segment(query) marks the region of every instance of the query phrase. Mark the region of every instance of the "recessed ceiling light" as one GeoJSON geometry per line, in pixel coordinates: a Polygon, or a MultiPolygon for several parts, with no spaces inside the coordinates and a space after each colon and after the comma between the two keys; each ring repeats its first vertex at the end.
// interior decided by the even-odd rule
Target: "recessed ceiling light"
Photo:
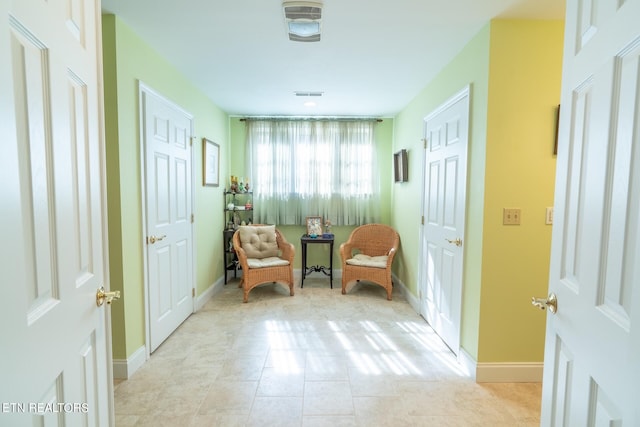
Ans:
{"type": "Polygon", "coordinates": [[[303,104],[306,107],[313,107],[317,106],[316,102],[310,101],[308,101],[303,104]]]}

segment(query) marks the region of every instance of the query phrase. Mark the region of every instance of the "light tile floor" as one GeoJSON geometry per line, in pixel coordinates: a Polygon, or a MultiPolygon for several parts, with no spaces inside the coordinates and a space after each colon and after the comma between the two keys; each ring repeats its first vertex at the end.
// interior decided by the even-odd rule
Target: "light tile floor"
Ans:
{"type": "Polygon", "coordinates": [[[153,354],[150,360],[128,380],[116,383],[115,391],[116,426],[302,426],[306,427],[325,426],[539,426],[541,384],[478,384],[464,375],[453,355],[421,317],[417,314],[398,291],[394,291],[393,301],[387,301],[383,288],[374,285],[358,284],[345,295],[341,295],[340,280],[334,280],[334,289],[330,289],[326,278],[307,278],[303,289],[297,284],[295,297],[290,297],[283,285],[265,285],[251,291],[248,304],[243,304],[241,291],[233,280],[198,312],[189,317],[153,354]]]}

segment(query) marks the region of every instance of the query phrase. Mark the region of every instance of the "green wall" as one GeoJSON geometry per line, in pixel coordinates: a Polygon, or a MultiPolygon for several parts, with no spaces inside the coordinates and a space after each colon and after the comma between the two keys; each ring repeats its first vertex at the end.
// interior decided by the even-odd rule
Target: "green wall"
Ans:
{"type": "MultiPolygon", "coordinates": [[[[391,199],[391,189],[393,158],[392,147],[394,120],[389,118],[385,118],[376,125],[375,135],[376,139],[379,171],[381,177],[380,184],[381,194],[380,198],[383,202],[381,208],[381,223],[390,225],[391,213],[391,205],[383,201],[391,199]]],[[[230,144],[232,148],[230,158],[230,174],[238,176],[245,176],[247,171],[245,148],[246,134],[245,123],[238,117],[231,117],[230,122],[230,144]]],[[[301,269],[301,256],[300,237],[306,232],[305,227],[301,226],[277,226],[286,239],[296,247],[296,253],[294,261],[294,269],[301,269]]],[[[333,226],[331,231],[335,234],[334,247],[334,269],[340,269],[339,245],[347,240],[354,227],[340,226],[333,226]]],[[[328,245],[308,245],[307,261],[309,265],[326,265],[328,261],[328,245]]],[[[340,281],[334,279],[334,285],[341,286],[340,281]]],[[[225,185],[229,185],[228,175],[225,179],[225,185]]]]}
{"type": "Polygon", "coordinates": [[[394,187],[392,202],[392,225],[400,232],[403,248],[393,270],[413,293],[417,295],[419,262],[419,236],[416,230],[420,228],[423,155],[423,118],[468,84],[471,86],[471,104],[466,223],[461,330],[461,347],[479,363],[520,362],[539,362],[543,361],[545,316],[530,307],[530,296],[545,294],[547,286],[551,227],[544,225],[545,207],[553,205],[555,159],[551,150],[554,138],[555,110],[560,94],[563,23],[556,21],[495,20],[488,24],[395,119],[394,149],[407,148],[410,152],[410,182],[394,187]],[[522,224],[518,226],[502,226],[502,207],[518,207],[522,209],[522,224]]]}
{"type": "Polygon", "coordinates": [[[221,146],[221,181],[228,171],[228,116],[192,85],[188,80],[137,36],[127,25],[114,15],[104,15],[103,20],[103,41],[105,88],[105,122],[107,153],[107,188],[111,287],[122,291],[122,300],[112,308],[113,358],[124,360],[145,344],[144,292],[143,275],[143,240],[140,143],[138,121],[139,115],[138,82],[142,82],[194,116],[194,134],[198,141],[193,145],[196,182],[194,197],[195,203],[195,227],[194,231],[196,272],[195,279],[196,293],[200,294],[223,275],[222,262],[218,257],[222,243],[222,187],[205,187],[201,186],[202,166],[202,136],[214,141],[221,146]]]}
{"type": "Polygon", "coordinates": [[[468,158],[467,216],[465,243],[465,255],[461,332],[461,346],[473,357],[477,357],[476,351],[478,344],[478,323],[480,307],[480,274],[482,266],[482,231],[484,188],[487,103],[488,96],[490,27],[486,26],[429,84],[395,119],[394,151],[406,147],[409,151],[409,182],[395,186],[393,193],[392,225],[399,231],[402,244],[402,249],[394,266],[395,273],[412,292],[417,295],[419,263],[419,243],[422,210],[421,206],[423,186],[422,178],[424,157],[423,138],[423,120],[432,111],[466,86],[471,84],[470,127],[468,158]]]}

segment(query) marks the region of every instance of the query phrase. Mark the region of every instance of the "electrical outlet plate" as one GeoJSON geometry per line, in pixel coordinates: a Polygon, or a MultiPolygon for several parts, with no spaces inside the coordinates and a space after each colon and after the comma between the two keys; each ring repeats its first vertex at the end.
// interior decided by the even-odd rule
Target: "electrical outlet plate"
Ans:
{"type": "Polygon", "coordinates": [[[521,215],[521,208],[503,208],[503,225],[520,225],[521,215]]]}

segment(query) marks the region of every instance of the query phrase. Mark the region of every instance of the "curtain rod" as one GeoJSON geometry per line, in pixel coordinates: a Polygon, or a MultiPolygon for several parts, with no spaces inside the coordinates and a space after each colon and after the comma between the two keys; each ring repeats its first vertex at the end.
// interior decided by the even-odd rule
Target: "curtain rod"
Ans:
{"type": "Polygon", "coordinates": [[[302,117],[293,116],[289,117],[283,116],[254,116],[256,117],[251,117],[239,118],[240,121],[266,120],[281,121],[294,121],[299,120],[303,121],[307,120],[312,121],[371,121],[382,122],[383,119],[367,117],[302,117]]]}

